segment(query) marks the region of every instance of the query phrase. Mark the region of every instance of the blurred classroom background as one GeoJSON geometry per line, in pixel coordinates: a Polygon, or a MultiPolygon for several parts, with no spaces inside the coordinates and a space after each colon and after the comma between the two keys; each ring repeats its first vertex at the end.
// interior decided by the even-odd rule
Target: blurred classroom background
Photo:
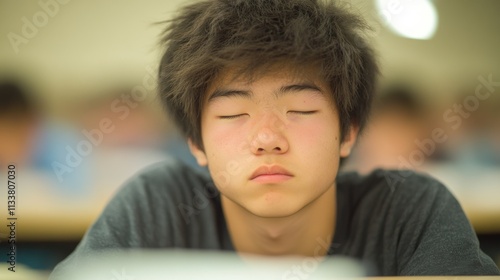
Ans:
{"type": "MultiPolygon", "coordinates": [[[[8,162],[17,165],[17,260],[18,270],[35,279],[43,279],[57,263],[68,255],[120,185],[134,173],[152,163],[160,161],[171,155],[182,158],[189,164],[196,165],[183,140],[164,114],[155,94],[156,71],[160,55],[157,43],[162,26],[155,23],[168,19],[181,5],[190,2],[185,0],[105,1],[61,0],[19,1],[0,0],[0,118],[0,175],[4,183],[8,162]]],[[[447,185],[460,201],[480,239],[483,250],[500,264],[500,102],[500,16],[500,2],[495,0],[399,0],[358,0],[346,3],[367,18],[375,28],[367,36],[374,42],[382,68],[381,82],[371,122],[358,142],[356,149],[343,168],[365,173],[376,168],[414,169],[431,174],[447,185]]],[[[6,185],[2,184],[0,207],[0,220],[6,221],[6,185]]],[[[4,225],[0,228],[1,252],[6,251],[6,229],[4,225]]],[[[6,270],[6,257],[3,252],[0,256],[1,277],[6,270]]],[[[404,180],[404,171],[400,177],[387,180],[404,180]]]]}

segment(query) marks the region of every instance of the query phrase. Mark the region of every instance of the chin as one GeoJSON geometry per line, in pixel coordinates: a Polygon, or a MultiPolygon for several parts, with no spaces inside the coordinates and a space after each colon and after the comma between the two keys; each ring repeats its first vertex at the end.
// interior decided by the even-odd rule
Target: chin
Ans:
{"type": "Polygon", "coordinates": [[[289,211],[251,211],[253,215],[258,216],[256,217],[271,219],[286,218],[292,216],[292,215],[297,212],[289,211]]]}
{"type": "Polygon", "coordinates": [[[264,218],[283,218],[291,216],[298,212],[303,207],[299,207],[297,204],[288,202],[275,203],[271,203],[267,202],[262,203],[262,202],[257,205],[252,205],[252,207],[248,207],[247,210],[256,216],[264,218]]]}

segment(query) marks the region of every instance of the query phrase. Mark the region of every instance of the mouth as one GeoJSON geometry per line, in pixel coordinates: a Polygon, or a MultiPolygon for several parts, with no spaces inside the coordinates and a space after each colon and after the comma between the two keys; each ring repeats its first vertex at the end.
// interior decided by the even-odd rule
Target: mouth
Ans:
{"type": "Polygon", "coordinates": [[[277,183],[285,181],[290,179],[294,176],[291,173],[282,167],[277,165],[270,166],[262,166],[256,169],[251,176],[249,180],[260,183],[277,183]]]}

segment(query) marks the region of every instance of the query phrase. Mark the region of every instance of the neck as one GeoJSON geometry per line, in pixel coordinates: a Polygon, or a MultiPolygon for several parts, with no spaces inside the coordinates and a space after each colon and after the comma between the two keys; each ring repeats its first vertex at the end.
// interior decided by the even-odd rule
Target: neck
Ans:
{"type": "Polygon", "coordinates": [[[317,199],[290,216],[269,218],[256,216],[241,206],[224,196],[221,197],[224,214],[233,244],[237,252],[244,253],[275,256],[280,255],[297,255],[319,257],[326,255],[335,231],[336,207],[336,188],[333,186],[317,199]]]}

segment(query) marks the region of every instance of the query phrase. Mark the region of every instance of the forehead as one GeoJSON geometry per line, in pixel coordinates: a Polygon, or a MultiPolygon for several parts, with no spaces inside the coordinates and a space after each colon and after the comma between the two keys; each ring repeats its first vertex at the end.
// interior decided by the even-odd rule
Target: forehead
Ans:
{"type": "Polygon", "coordinates": [[[248,69],[236,66],[231,67],[227,67],[221,70],[208,85],[204,97],[205,103],[212,93],[226,87],[249,87],[260,81],[268,78],[272,78],[272,81],[277,80],[288,83],[301,82],[308,82],[316,84],[326,92],[330,93],[331,91],[329,86],[321,74],[320,68],[312,65],[304,66],[298,66],[287,63],[278,63],[267,66],[263,66],[256,69],[248,69]]]}

